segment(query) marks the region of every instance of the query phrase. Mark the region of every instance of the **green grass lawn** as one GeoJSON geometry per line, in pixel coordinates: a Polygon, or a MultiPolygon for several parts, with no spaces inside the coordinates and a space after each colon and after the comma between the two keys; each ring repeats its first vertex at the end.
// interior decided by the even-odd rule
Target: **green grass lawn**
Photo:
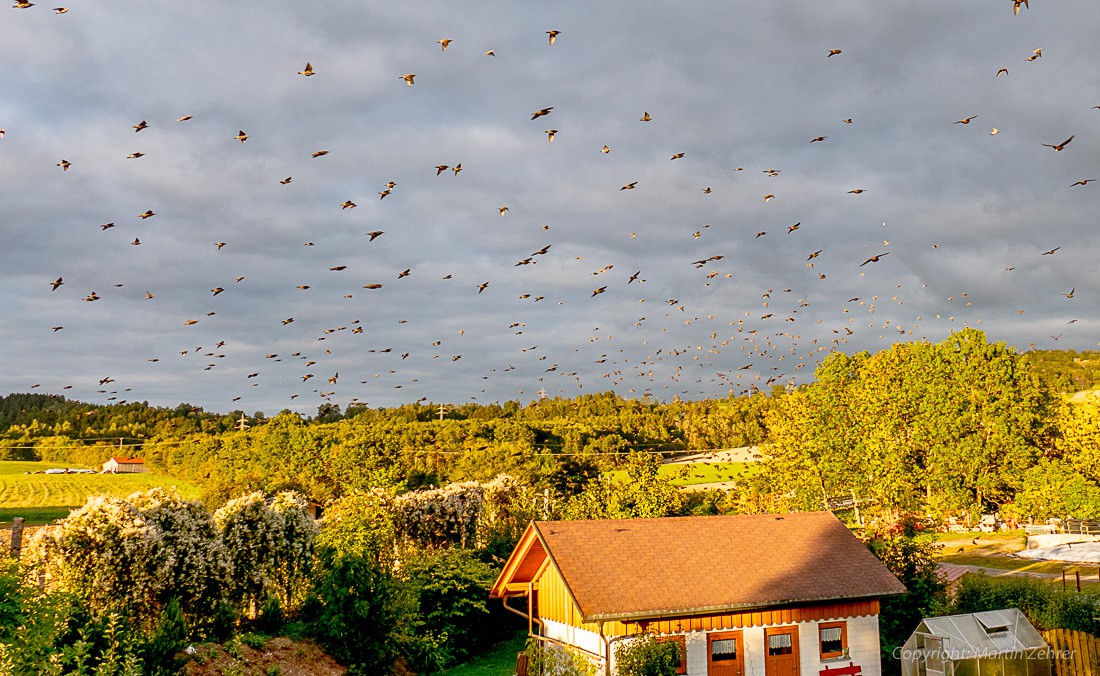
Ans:
{"type": "MultiPolygon", "coordinates": [[[[658,471],[658,475],[670,477],[672,483],[678,486],[685,486],[734,480],[751,475],[760,469],[758,463],[733,462],[725,463],[704,463],[700,462],[688,464],[667,464],[661,465],[658,471]]],[[[624,481],[628,478],[625,470],[617,470],[610,473],[613,478],[618,481],[624,481]]]]}
{"type": "Polygon", "coordinates": [[[155,487],[174,487],[183,498],[198,499],[201,493],[199,488],[177,479],[155,474],[63,474],[51,475],[26,473],[53,468],[67,467],[63,464],[42,462],[0,461],[0,528],[8,527],[16,516],[23,516],[29,525],[44,524],[66,516],[70,510],[85,504],[89,497],[104,495],[122,497],[155,487]]]}
{"type": "Polygon", "coordinates": [[[498,644],[493,650],[443,672],[439,676],[512,676],[515,672],[517,654],[525,649],[526,639],[526,632],[520,632],[511,639],[498,644]]]}

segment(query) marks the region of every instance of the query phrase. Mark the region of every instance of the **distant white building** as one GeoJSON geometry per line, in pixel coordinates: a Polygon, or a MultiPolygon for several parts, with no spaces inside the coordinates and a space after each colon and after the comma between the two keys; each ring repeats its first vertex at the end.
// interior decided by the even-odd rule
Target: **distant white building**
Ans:
{"type": "Polygon", "coordinates": [[[112,457],[103,464],[103,469],[101,473],[143,473],[147,472],[143,458],[112,457]]]}

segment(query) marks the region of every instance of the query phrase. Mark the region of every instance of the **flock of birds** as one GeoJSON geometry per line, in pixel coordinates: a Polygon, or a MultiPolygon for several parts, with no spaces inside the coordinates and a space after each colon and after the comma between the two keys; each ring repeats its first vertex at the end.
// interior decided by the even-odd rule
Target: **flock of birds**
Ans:
{"type": "MultiPolygon", "coordinates": [[[[647,284],[653,275],[611,261],[591,270],[582,255],[568,261],[558,252],[570,243],[540,239],[506,263],[498,261],[493,277],[473,279],[454,271],[438,275],[440,284],[462,282],[471,299],[456,291],[456,314],[480,312],[477,297],[489,298],[514,270],[555,258],[555,267],[592,280],[586,301],[608,303],[613,291],[641,309],[632,326],[595,326],[584,336],[574,336],[572,352],[529,345],[525,335],[543,306],[564,306],[565,314],[554,314],[551,323],[568,316],[569,306],[583,301],[553,285],[520,293],[516,319],[496,328],[517,345],[512,352],[500,351],[501,341],[485,339],[483,345],[463,340],[467,329],[417,316],[415,307],[396,323],[418,325],[406,343],[362,348],[342,336],[396,335],[373,326],[373,319],[350,318],[312,325],[296,349],[265,351],[261,363],[244,351],[234,354],[234,337],[217,334],[220,299],[248,288],[248,275],[233,275],[210,289],[205,314],[179,317],[177,327],[215,327],[198,339],[180,338],[176,327],[164,327],[164,339],[129,372],[94,375],[95,391],[108,403],[148,397],[138,385],[168,359],[190,360],[196,371],[230,372],[221,385],[227,401],[249,403],[251,390],[277,369],[291,368],[298,387],[284,393],[286,405],[304,395],[308,400],[370,406],[376,398],[395,400],[393,393],[382,395],[382,387],[420,395],[419,402],[434,399],[433,382],[440,378],[466,378],[471,399],[501,397],[495,378],[516,382],[513,372],[523,371],[528,382],[504,397],[613,389],[629,395],[680,396],[741,395],[806,379],[822,355],[843,347],[858,330],[889,341],[922,338],[921,322],[934,318],[917,315],[906,321],[874,318],[876,307],[905,303],[900,284],[890,291],[850,297],[836,306],[834,323],[821,315],[803,330],[812,291],[789,288],[760,288],[753,307],[733,309],[721,303],[714,310],[684,302],[665,284],[647,284]],[[498,364],[484,373],[453,375],[437,364],[454,364],[471,352],[498,364]],[[371,374],[364,354],[387,355],[386,367],[371,374]]],[[[705,289],[726,281],[744,283],[728,265],[732,249],[717,248],[684,265],[699,271],[698,287],[705,289]]],[[[43,294],[59,305],[72,300],[96,304],[111,293],[84,287],[67,294],[73,283],[67,270],[54,270],[42,283],[43,294]]],[[[170,120],[128,120],[133,146],[150,134],[171,133],[170,125],[188,125],[196,116],[188,112],[170,120]]],[[[888,239],[871,255],[829,267],[829,273],[863,276],[893,253],[888,239]]],[[[382,293],[421,271],[401,263],[392,278],[371,278],[359,286],[369,294],[382,293]]],[[[528,123],[538,121],[548,144],[564,132],[555,127],[556,105],[547,105],[530,111],[528,123]]],[[[824,284],[829,277],[820,265],[829,247],[808,248],[796,264],[824,284]]],[[[153,207],[97,225],[104,232],[159,216],[153,207]]],[[[463,163],[450,161],[422,168],[425,176],[458,178],[463,163]]],[[[802,221],[785,226],[785,231],[754,230],[749,240],[799,237],[802,221]]],[[[382,203],[406,184],[425,177],[397,177],[378,186],[377,202],[382,203]]],[[[287,345],[277,331],[296,322],[296,312],[270,323],[270,344],[287,345]]],[[[295,73],[305,80],[325,78],[324,64],[311,59],[295,73]]],[[[70,177],[94,169],[60,157],[56,170],[70,177]]],[[[250,134],[233,123],[223,141],[249,147],[250,134]]],[[[395,86],[431,87],[415,73],[394,74],[395,86]]],[[[208,243],[211,255],[245,246],[228,237],[208,243]]],[[[330,206],[335,215],[357,209],[364,199],[353,196],[330,206]]],[[[1035,143],[1059,153],[1070,152],[1076,133],[1057,143],[1035,143]]],[[[936,314],[949,330],[982,322],[936,314]]],[[[386,229],[364,231],[366,248],[386,241],[386,229]]],[[[557,41],[563,31],[545,30],[545,48],[569,49],[557,41]]],[[[504,204],[484,207],[495,218],[510,218],[511,207],[504,204]]],[[[781,185],[783,169],[763,167],[754,170],[781,185]]],[[[277,173],[269,181],[293,190],[294,175],[277,173]]],[[[152,154],[133,149],[125,159],[142,162],[156,161],[152,154]]],[[[711,225],[703,223],[689,235],[705,244],[711,225]]],[[[968,308],[973,300],[966,291],[945,300],[968,308]]],[[[651,125],[656,117],[643,109],[632,124],[651,125]]],[[[674,149],[667,161],[690,162],[690,153],[674,149]]],[[[435,42],[443,53],[460,39],[445,36],[435,42]]],[[[158,302],[159,290],[142,288],[144,302],[158,302]]],[[[869,188],[855,186],[847,191],[848,199],[859,199],[869,188]]],[[[780,199],[779,189],[761,194],[764,205],[780,199]]],[[[1098,179],[1080,177],[1068,187],[1082,189],[1098,179]]],[[[329,148],[308,152],[309,162],[330,155],[329,148]]],[[[0,129],[0,139],[29,132],[25,129],[0,129]]],[[[343,263],[326,268],[333,274],[344,273],[355,266],[343,263]]],[[[619,192],[643,189],[638,179],[621,185],[619,192]]],[[[259,349],[268,337],[251,335],[249,349],[259,349]]],[[[982,116],[976,113],[952,122],[966,127],[982,116]]],[[[306,295],[300,305],[308,310],[322,302],[306,295]]],[[[832,48],[822,58],[847,58],[842,49],[832,48]]],[[[806,138],[808,144],[829,143],[829,134],[806,138]]],[[[550,238],[551,225],[541,224],[534,235],[550,238]]],[[[698,185],[696,197],[713,194],[712,185],[698,185]]],[[[290,284],[294,289],[307,294],[317,284],[290,284]]],[[[610,156],[614,149],[606,143],[591,152],[610,156]]],[[[34,3],[18,0],[13,8],[33,11],[34,3]]],[[[340,296],[347,301],[360,296],[348,286],[340,296]]],[[[1029,0],[1010,0],[1015,15],[1029,0]]],[[[1024,59],[1031,63],[1042,57],[1041,47],[1024,59]]],[[[46,384],[46,388],[74,389],[71,383],[46,384]]],[[[1034,255],[1056,255],[1060,245],[1034,255]]],[[[50,333],[63,332],[65,324],[52,324],[50,333]]],[[[135,235],[129,246],[143,246],[142,238],[135,235]]],[[[858,125],[854,118],[843,118],[843,125],[858,125]]],[[[1061,295],[1074,299],[1076,286],[1061,295]]],[[[53,13],[66,14],[70,9],[58,6],[53,13]]],[[[1003,66],[992,77],[1008,76],[1003,66]]],[[[493,48],[482,55],[498,59],[493,48]]],[[[22,387],[43,387],[36,381],[22,387]]]]}

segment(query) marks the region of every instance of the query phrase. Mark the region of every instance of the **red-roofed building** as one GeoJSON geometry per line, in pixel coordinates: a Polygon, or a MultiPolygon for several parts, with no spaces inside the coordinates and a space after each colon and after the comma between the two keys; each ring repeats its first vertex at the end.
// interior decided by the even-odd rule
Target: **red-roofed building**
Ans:
{"type": "Polygon", "coordinates": [[[103,464],[103,468],[101,473],[143,473],[147,472],[143,458],[113,457],[103,464]]]}
{"type": "Polygon", "coordinates": [[[689,676],[880,676],[878,614],[881,597],[904,593],[905,588],[849,530],[829,512],[581,521],[531,522],[489,593],[528,621],[529,633],[542,642],[573,647],[600,665],[601,674],[614,674],[614,647],[646,631],[663,640],[681,641],[685,656],[680,672],[689,676]],[[519,596],[523,604],[508,601],[519,596]]]}

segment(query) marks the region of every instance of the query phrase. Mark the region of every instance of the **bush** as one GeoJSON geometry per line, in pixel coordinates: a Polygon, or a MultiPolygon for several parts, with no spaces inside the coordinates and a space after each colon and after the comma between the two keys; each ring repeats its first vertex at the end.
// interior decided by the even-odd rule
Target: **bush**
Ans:
{"type": "Polygon", "coordinates": [[[683,657],[681,644],[677,641],[660,642],[650,635],[645,635],[617,646],[615,650],[616,670],[619,676],[676,676],[683,657]]]}
{"type": "Polygon", "coordinates": [[[163,675],[177,674],[182,668],[184,661],[176,658],[177,654],[186,647],[188,632],[182,611],[178,599],[173,598],[168,604],[156,629],[143,648],[144,674],[163,675]]]}
{"type": "Polygon", "coordinates": [[[533,638],[529,638],[525,649],[528,659],[528,673],[540,676],[596,676],[597,672],[596,665],[577,651],[556,644],[542,644],[533,638]]]}
{"type": "Polygon", "coordinates": [[[414,667],[422,669],[441,669],[461,661],[504,636],[506,624],[501,616],[491,612],[488,606],[488,593],[499,572],[496,568],[479,560],[474,552],[458,549],[448,549],[418,555],[405,562],[402,568],[403,583],[415,602],[418,641],[413,646],[414,667]]]}
{"type": "Polygon", "coordinates": [[[400,630],[396,590],[392,579],[382,571],[374,561],[362,557],[351,556],[322,562],[319,582],[315,590],[315,617],[312,622],[312,632],[322,646],[339,661],[361,673],[385,673],[393,659],[391,646],[396,635],[400,630]]]}
{"type": "Polygon", "coordinates": [[[983,574],[971,575],[962,578],[952,609],[952,613],[967,613],[1016,607],[1040,630],[1058,628],[1083,631],[1100,637],[1100,595],[1096,592],[1078,593],[1074,591],[1063,591],[1045,581],[1020,577],[991,578],[983,574]]]}

